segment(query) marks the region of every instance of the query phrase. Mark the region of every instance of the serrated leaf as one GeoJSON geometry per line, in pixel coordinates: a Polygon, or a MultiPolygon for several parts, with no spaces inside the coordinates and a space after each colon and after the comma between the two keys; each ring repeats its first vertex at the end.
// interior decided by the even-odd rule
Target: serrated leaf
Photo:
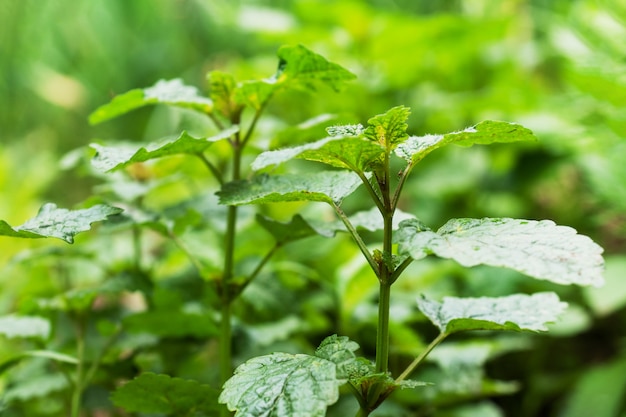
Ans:
{"type": "Polygon", "coordinates": [[[532,131],[518,124],[499,121],[483,121],[474,126],[465,129],[461,131],[440,135],[411,136],[394,150],[396,155],[410,162],[418,162],[431,152],[439,148],[452,143],[463,146],[471,146],[475,144],[485,145],[495,143],[507,143],[521,141],[535,141],[537,140],[532,131]]]}
{"type": "Polygon", "coordinates": [[[0,335],[3,335],[8,338],[12,338],[19,337],[23,338],[30,337],[35,337],[43,339],[48,339],[50,332],[50,321],[41,317],[8,315],[6,316],[0,317],[0,335]]]}
{"type": "Polygon", "coordinates": [[[96,124],[117,117],[144,106],[155,104],[165,104],[189,108],[205,113],[210,113],[213,107],[213,102],[208,98],[199,95],[197,88],[185,85],[181,79],[174,79],[172,80],[159,80],[154,86],[143,89],[134,89],[117,96],[110,102],[96,109],[89,117],[89,123],[96,124]]]}
{"type": "Polygon", "coordinates": [[[167,414],[177,416],[214,416],[218,410],[217,398],[219,392],[209,386],[196,381],[177,378],[173,378],[167,375],[147,372],[142,374],[119,388],[112,394],[111,399],[116,406],[121,407],[130,412],[167,414]]]}
{"type": "Polygon", "coordinates": [[[273,236],[277,243],[282,244],[321,234],[327,237],[331,237],[332,235],[316,229],[303,218],[299,215],[295,215],[290,221],[285,223],[276,221],[261,215],[257,214],[256,218],[258,223],[273,236]]]}
{"type": "Polygon", "coordinates": [[[353,377],[356,370],[361,368],[354,352],[359,349],[359,345],[347,337],[343,336],[332,335],[323,340],[315,352],[315,356],[322,358],[334,363],[337,368],[337,374],[338,378],[347,379],[353,377]]]}
{"type": "Polygon", "coordinates": [[[361,173],[370,169],[374,162],[379,160],[385,151],[380,145],[359,137],[330,137],[300,146],[261,153],[252,164],[252,170],[258,170],[268,166],[280,164],[295,158],[321,162],[335,167],[348,169],[361,173]]]}
{"type": "Polygon", "coordinates": [[[20,226],[12,227],[4,221],[0,220],[0,236],[5,236],[25,238],[39,238],[52,237],[60,239],[70,243],[74,243],[74,236],[79,233],[90,230],[91,223],[105,220],[110,216],[121,213],[122,209],[102,204],[93,206],[87,209],[74,210],[60,209],[53,203],[48,203],[43,205],[36,217],[29,220],[20,226]]]}
{"type": "Polygon", "coordinates": [[[557,295],[551,292],[544,292],[530,295],[520,294],[493,298],[489,297],[469,298],[445,297],[441,303],[422,297],[417,300],[418,308],[439,328],[442,333],[449,334],[461,331],[478,330],[543,331],[547,331],[546,323],[554,322],[568,305],[560,301],[557,295]]]}
{"type": "Polygon", "coordinates": [[[248,181],[237,181],[226,184],[217,194],[220,200],[220,204],[229,205],[258,204],[297,201],[315,201],[338,205],[344,198],[356,190],[361,183],[360,179],[356,174],[345,171],[326,171],[310,174],[291,174],[271,176],[265,175],[260,175],[248,181]]]}
{"type": "Polygon", "coordinates": [[[242,107],[235,100],[238,89],[237,83],[232,75],[218,71],[213,71],[208,74],[208,79],[210,87],[210,98],[213,100],[215,108],[218,111],[228,119],[231,120],[233,116],[241,112],[242,107]]]}
{"type": "Polygon", "coordinates": [[[272,96],[281,86],[273,79],[269,79],[267,80],[256,80],[244,81],[239,85],[235,95],[235,99],[239,103],[251,106],[254,110],[260,111],[263,107],[272,96]]]}
{"type": "Polygon", "coordinates": [[[327,61],[325,58],[301,45],[295,46],[283,46],[278,50],[279,64],[279,68],[275,78],[277,83],[289,83],[290,85],[301,86],[310,90],[315,90],[316,85],[320,82],[328,85],[338,92],[345,82],[357,78],[354,74],[337,64],[327,61]]]}
{"type": "Polygon", "coordinates": [[[148,144],[144,144],[130,143],[106,146],[95,144],[89,145],[97,152],[92,161],[92,165],[97,169],[104,172],[110,172],[127,166],[134,163],[147,161],[152,159],[181,154],[193,155],[202,153],[215,142],[225,139],[238,132],[239,126],[232,126],[211,137],[205,138],[194,138],[184,131],[175,139],[168,139],[161,141],[148,144]]]}
{"type": "Polygon", "coordinates": [[[254,358],[239,366],[232,377],[225,384],[218,401],[227,405],[229,410],[236,411],[235,417],[254,417],[258,416],[275,417],[325,417],[327,407],[336,402],[339,396],[338,388],[346,381],[337,377],[335,364],[323,358],[299,354],[274,353],[269,355],[254,358]]]}
{"type": "Polygon", "coordinates": [[[392,150],[399,144],[403,142],[408,138],[407,129],[408,128],[407,121],[410,114],[410,109],[403,106],[398,106],[389,110],[385,113],[373,117],[368,120],[368,125],[363,134],[370,140],[378,144],[388,151],[392,150]]]}
{"type": "Polygon", "coordinates": [[[157,336],[166,337],[177,337],[192,336],[201,338],[215,335],[219,333],[218,329],[212,317],[208,314],[189,313],[182,311],[158,310],[129,315],[125,317],[123,321],[124,326],[129,332],[136,333],[149,333],[157,336]]]}
{"type": "Polygon", "coordinates": [[[482,218],[484,219],[453,219],[449,221],[436,232],[426,230],[415,220],[409,220],[401,223],[397,238],[400,253],[409,255],[415,259],[420,259],[431,253],[443,258],[453,259],[464,266],[470,267],[482,264],[513,269],[538,279],[548,280],[559,284],[602,285],[603,279],[604,262],[602,256],[603,249],[586,236],[577,234],[575,229],[564,226],[560,226],[549,220],[536,221],[532,220],[482,218]]]}

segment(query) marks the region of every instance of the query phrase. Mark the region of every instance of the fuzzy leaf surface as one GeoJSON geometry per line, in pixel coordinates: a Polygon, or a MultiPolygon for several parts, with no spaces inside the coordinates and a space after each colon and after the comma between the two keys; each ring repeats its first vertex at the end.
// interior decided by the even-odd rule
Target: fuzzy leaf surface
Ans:
{"type": "Polygon", "coordinates": [[[398,106],[389,110],[385,113],[373,117],[368,120],[368,125],[364,133],[368,139],[378,144],[385,149],[390,151],[408,138],[407,129],[408,128],[407,121],[410,114],[410,109],[403,106],[398,106]]]}
{"type": "Polygon", "coordinates": [[[181,79],[174,79],[170,80],[159,80],[154,86],[143,89],[134,89],[122,94],[118,95],[109,102],[95,110],[89,117],[90,124],[97,124],[122,115],[144,106],[155,104],[165,104],[193,109],[205,113],[210,113],[213,108],[213,103],[211,99],[201,96],[195,87],[185,85],[181,79]]]}
{"type": "Polygon", "coordinates": [[[358,172],[368,171],[371,165],[380,158],[384,151],[381,146],[361,137],[330,137],[300,146],[261,153],[252,164],[252,170],[258,170],[271,165],[277,165],[296,158],[320,162],[339,168],[349,169],[358,172]]]}
{"type": "Polygon", "coordinates": [[[544,292],[530,295],[520,294],[492,298],[488,297],[470,298],[445,297],[441,303],[422,297],[418,299],[418,308],[439,328],[442,333],[451,334],[461,331],[478,330],[542,331],[547,331],[546,323],[554,322],[566,308],[567,304],[560,301],[557,295],[551,292],[544,292]]]}
{"type": "Polygon", "coordinates": [[[475,144],[486,145],[494,143],[508,143],[522,141],[536,141],[537,139],[530,130],[518,124],[500,121],[483,121],[474,126],[467,128],[461,131],[440,135],[411,136],[394,150],[396,155],[410,162],[418,162],[431,152],[439,148],[452,143],[463,146],[471,146],[475,144]]]}
{"type": "Polygon", "coordinates": [[[50,332],[50,321],[41,317],[31,316],[23,316],[9,315],[7,316],[0,317],[0,335],[3,335],[8,338],[12,338],[19,337],[23,338],[28,337],[35,337],[43,339],[48,339],[50,332]]]}
{"type": "Polygon", "coordinates": [[[227,405],[228,409],[236,412],[235,417],[254,417],[258,416],[275,417],[325,417],[328,405],[335,403],[339,396],[338,387],[347,381],[337,376],[336,365],[331,361],[313,356],[298,354],[275,353],[268,355],[254,358],[239,366],[232,377],[225,383],[219,401],[227,405]]]}
{"type": "Polygon", "coordinates": [[[256,204],[296,201],[311,201],[326,202],[330,204],[338,204],[347,196],[356,190],[361,183],[360,179],[356,174],[345,171],[326,171],[306,175],[302,174],[291,174],[270,176],[266,175],[257,176],[248,181],[237,181],[225,184],[222,190],[217,193],[221,204],[228,205],[256,204]]]}
{"type": "Polygon", "coordinates": [[[173,378],[167,375],[146,372],[118,388],[112,395],[111,399],[115,405],[131,412],[146,413],[162,413],[177,416],[215,416],[218,410],[218,405],[217,401],[218,391],[208,386],[195,381],[178,378],[173,378]]]}
{"type": "Polygon", "coordinates": [[[603,282],[604,261],[602,255],[603,249],[586,236],[577,234],[575,229],[565,226],[560,226],[549,220],[538,221],[504,218],[485,218],[481,219],[453,219],[449,221],[436,232],[426,229],[416,220],[408,220],[401,223],[397,239],[400,253],[409,255],[415,259],[420,259],[430,254],[454,260],[466,267],[472,267],[480,264],[513,269],[538,279],[542,279],[561,284],[591,285],[600,286],[603,282]]]}
{"type": "Polygon", "coordinates": [[[74,235],[91,229],[91,223],[105,220],[110,216],[121,213],[122,209],[102,204],[93,206],[87,209],[71,210],[57,208],[56,204],[48,203],[42,206],[36,217],[32,218],[20,226],[12,227],[4,221],[0,220],[0,236],[5,236],[27,238],[39,238],[52,237],[60,239],[70,243],[74,243],[74,235]]]}
{"type": "Polygon", "coordinates": [[[170,139],[148,144],[140,144],[130,143],[107,146],[96,144],[89,145],[97,152],[92,161],[92,165],[97,169],[103,172],[110,172],[127,166],[134,163],[147,161],[152,159],[181,154],[186,154],[193,155],[202,153],[215,142],[229,137],[234,134],[239,130],[238,126],[234,126],[208,138],[194,138],[184,131],[180,136],[173,140],[170,139]]]}
{"type": "Polygon", "coordinates": [[[358,361],[354,352],[359,349],[359,345],[347,337],[343,336],[332,335],[324,339],[315,352],[315,356],[329,361],[335,363],[337,371],[338,377],[344,379],[350,378],[360,371],[362,364],[358,361]]]}

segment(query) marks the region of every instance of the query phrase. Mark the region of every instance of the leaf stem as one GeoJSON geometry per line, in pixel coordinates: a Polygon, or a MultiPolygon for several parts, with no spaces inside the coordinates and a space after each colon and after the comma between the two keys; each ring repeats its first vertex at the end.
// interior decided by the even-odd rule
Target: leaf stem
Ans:
{"type": "Polygon", "coordinates": [[[283,244],[277,241],[275,244],[259,263],[251,274],[247,278],[245,282],[239,289],[238,294],[241,294],[254,278],[259,274],[262,269],[283,244]]]}
{"type": "Polygon", "coordinates": [[[394,194],[391,200],[391,208],[395,213],[402,189],[406,181],[413,166],[413,164],[411,161],[405,168],[400,175],[399,181],[394,192],[394,194]]]}
{"type": "Polygon", "coordinates": [[[220,186],[224,184],[224,180],[222,175],[221,173],[214,164],[210,161],[208,159],[203,153],[197,153],[196,155],[199,157],[204,164],[206,166],[216,179],[219,182],[220,186]]]}
{"type": "Polygon", "coordinates": [[[332,205],[335,211],[346,227],[369,264],[378,277],[379,271],[378,263],[374,259],[372,255],[369,250],[352,224],[349,220],[345,213],[337,204],[333,203],[332,205]]]}
{"type": "Polygon", "coordinates": [[[449,334],[444,332],[439,334],[415,360],[408,366],[405,370],[394,382],[399,383],[406,379],[437,345],[441,343],[449,334]]]}
{"type": "Polygon", "coordinates": [[[77,360],[76,377],[74,382],[74,386],[71,399],[71,417],[78,417],[80,413],[81,400],[84,387],[84,372],[85,374],[84,365],[85,357],[84,353],[85,347],[85,323],[82,316],[77,317],[76,330],[76,354],[77,360]]]}

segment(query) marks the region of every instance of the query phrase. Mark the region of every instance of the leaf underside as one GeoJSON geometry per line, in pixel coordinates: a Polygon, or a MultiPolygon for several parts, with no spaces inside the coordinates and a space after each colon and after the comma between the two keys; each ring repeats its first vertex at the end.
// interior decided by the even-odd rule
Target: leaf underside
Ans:
{"type": "Polygon", "coordinates": [[[20,226],[12,227],[4,221],[0,220],[0,236],[5,236],[27,238],[39,238],[52,237],[60,239],[70,243],[74,243],[74,235],[91,229],[91,223],[105,220],[110,216],[121,213],[122,209],[101,204],[93,206],[87,209],[74,210],[60,209],[53,203],[48,203],[43,205],[36,217],[29,220],[20,226]]]}
{"type": "Polygon", "coordinates": [[[345,171],[328,171],[310,174],[291,174],[271,176],[263,175],[258,176],[249,181],[237,181],[226,184],[217,194],[220,200],[220,204],[228,205],[259,204],[298,201],[315,201],[338,205],[344,198],[356,190],[361,183],[360,179],[356,174],[345,171]]]}
{"type": "Polygon", "coordinates": [[[600,286],[603,282],[604,262],[602,256],[603,249],[586,236],[577,234],[575,229],[564,226],[560,226],[549,220],[536,221],[504,218],[500,219],[485,218],[481,219],[453,219],[449,221],[436,232],[426,230],[415,220],[408,220],[401,223],[397,239],[400,253],[407,254],[416,260],[431,254],[454,260],[466,267],[470,267],[482,264],[513,269],[538,279],[542,279],[561,284],[571,284],[600,286]]]}
{"type": "Polygon", "coordinates": [[[488,297],[470,298],[444,297],[442,304],[422,297],[418,300],[418,308],[444,333],[449,334],[461,331],[478,330],[543,331],[547,330],[546,323],[555,321],[568,305],[560,301],[557,295],[551,292],[543,292],[530,295],[520,294],[492,298],[488,297]]]}
{"type": "Polygon", "coordinates": [[[50,332],[50,321],[41,317],[29,316],[21,316],[9,315],[7,316],[0,317],[0,335],[3,335],[8,338],[23,337],[35,337],[43,339],[48,339],[50,332]]]}

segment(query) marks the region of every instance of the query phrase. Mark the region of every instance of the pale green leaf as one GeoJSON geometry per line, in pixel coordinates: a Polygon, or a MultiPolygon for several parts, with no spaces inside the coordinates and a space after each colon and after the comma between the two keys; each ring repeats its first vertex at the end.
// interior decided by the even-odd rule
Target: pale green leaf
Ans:
{"type": "Polygon", "coordinates": [[[233,375],[224,385],[219,401],[227,405],[229,410],[236,411],[235,417],[325,417],[328,405],[335,403],[339,396],[338,388],[346,381],[336,376],[336,365],[328,360],[313,356],[298,354],[275,353],[270,355],[253,358],[238,367],[233,375]]]}
{"type": "Polygon", "coordinates": [[[0,317],[0,335],[3,335],[8,338],[12,338],[19,337],[23,338],[28,337],[35,337],[43,339],[48,339],[50,332],[50,322],[46,318],[31,316],[25,316],[9,315],[7,316],[0,317]]]}
{"type": "Polygon", "coordinates": [[[463,146],[471,146],[475,144],[485,145],[495,143],[507,143],[521,141],[533,141],[537,140],[533,133],[528,129],[518,124],[499,121],[483,121],[476,125],[461,131],[440,135],[411,136],[394,150],[396,155],[408,161],[418,162],[431,152],[439,148],[452,143],[463,146]]]}
{"type": "Polygon", "coordinates": [[[329,137],[310,143],[295,147],[261,153],[252,164],[252,169],[258,170],[271,165],[277,165],[296,158],[320,162],[336,167],[348,169],[361,173],[370,170],[372,164],[379,160],[385,151],[380,145],[359,137],[329,137]]]}
{"type": "Polygon", "coordinates": [[[3,362],[0,362],[0,375],[9,369],[19,364],[22,360],[35,357],[39,358],[43,358],[74,365],[78,365],[78,360],[74,357],[54,351],[44,350],[35,350],[31,351],[24,351],[15,356],[7,359],[3,359],[3,362]]]}
{"type": "Polygon", "coordinates": [[[219,410],[217,401],[218,391],[211,387],[192,380],[171,377],[167,375],[146,372],[118,388],[112,395],[111,399],[116,406],[124,408],[126,411],[144,413],[163,413],[175,416],[215,416],[219,410]]]}
{"type": "Polygon", "coordinates": [[[614,255],[606,258],[605,286],[597,288],[584,288],[583,294],[590,308],[599,316],[605,317],[622,309],[626,306],[626,256],[622,255],[614,255]]]}
{"type": "Polygon", "coordinates": [[[326,202],[330,204],[338,204],[347,196],[356,190],[361,183],[360,179],[356,174],[345,171],[325,171],[311,174],[291,174],[271,176],[265,175],[258,176],[248,181],[237,181],[225,184],[222,190],[217,193],[220,199],[220,204],[229,205],[256,204],[296,201],[311,201],[326,202]]]}
{"type": "Polygon", "coordinates": [[[72,210],[60,209],[53,203],[48,203],[43,205],[36,217],[29,220],[20,226],[12,227],[4,221],[0,220],[0,236],[5,236],[27,238],[39,238],[52,237],[64,240],[69,243],[73,243],[75,234],[89,230],[91,223],[105,220],[110,216],[121,213],[122,209],[101,204],[93,206],[87,209],[72,210]]]}
{"type": "Polygon", "coordinates": [[[184,131],[175,139],[168,139],[161,141],[148,144],[129,143],[106,146],[95,144],[89,145],[97,152],[92,161],[93,166],[100,171],[107,172],[122,168],[134,163],[147,161],[152,159],[181,154],[195,155],[203,152],[215,142],[229,137],[234,134],[239,130],[238,126],[234,126],[220,132],[212,137],[204,138],[194,138],[184,131]]]}
{"type": "Polygon", "coordinates": [[[410,114],[410,109],[403,106],[398,106],[389,110],[385,113],[373,117],[368,120],[368,125],[363,134],[370,140],[378,144],[385,149],[389,151],[393,150],[397,145],[403,142],[408,138],[407,129],[408,128],[407,121],[410,114]]]}
{"type": "Polygon", "coordinates": [[[117,96],[110,102],[98,108],[90,116],[88,121],[92,124],[96,124],[119,116],[141,107],[153,104],[165,104],[190,108],[205,113],[210,113],[213,107],[213,102],[208,98],[200,96],[197,89],[195,87],[184,85],[182,79],[174,79],[172,80],[159,80],[154,86],[143,89],[134,89],[117,96]]]}
{"type": "Polygon", "coordinates": [[[51,398],[52,394],[66,389],[70,383],[68,377],[60,372],[47,372],[49,373],[33,376],[14,385],[6,389],[3,394],[3,402],[8,403],[15,401],[26,401],[38,398],[51,398]]]}
{"type": "Polygon", "coordinates": [[[340,125],[330,126],[326,128],[328,135],[332,137],[342,137],[359,136],[363,134],[365,130],[361,124],[348,124],[346,125],[340,125]]]}
{"type": "MultiPolygon", "coordinates": [[[[347,337],[343,336],[332,335],[324,339],[315,352],[315,356],[325,359],[336,364],[338,377],[344,379],[351,378],[360,373],[359,371],[363,368],[362,363],[357,358],[354,352],[359,349],[359,345],[347,337]]],[[[373,371],[373,366],[370,370],[373,371]]]]}
{"type": "Polygon", "coordinates": [[[441,303],[422,297],[418,299],[418,308],[444,333],[449,334],[461,331],[478,330],[542,331],[547,331],[546,323],[554,322],[568,305],[560,301],[557,295],[551,292],[543,292],[530,295],[520,294],[492,298],[488,297],[470,298],[445,297],[441,303]]]}
{"type": "Polygon", "coordinates": [[[235,98],[238,91],[237,83],[232,75],[218,71],[212,71],[207,75],[210,87],[210,97],[213,101],[216,110],[230,120],[241,112],[242,108],[240,104],[236,102],[235,98]]]}
{"type": "Polygon", "coordinates": [[[345,82],[357,78],[354,74],[337,64],[327,61],[325,58],[301,45],[295,46],[283,46],[278,50],[279,66],[278,72],[274,77],[277,83],[287,83],[291,86],[302,86],[307,89],[314,90],[318,83],[326,84],[338,92],[345,82]]]}
{"type": "Polygon", "coordinates": [[[245,81],[239,84],[238,88],[235,95],[235,99],[239,103],[247,105],[258,111],[260,111],[272,96],[282,85],[278,83],[273,79],[267,79],[265,80],[255,80],[245,81]]]}
{"type": "Polygon", "coordinates": [[[463,266],[470,267],[482,264],[513,269],[538,279],[548,280],[559,284],[602,285],[603,281],[604,262],[602,256],[603,249],[586,236],[577,234],[575,229],[564,226],[560,226],[549,220],[536,221],[532,220],[482,218],[484,219],[451,219],[435,233],[426,229],[415,220],[409,220],[401,223],[399,232],[396,236],[400,253],[409,255],[415,259],[419,259],[431,254],[455,260],[463,266]]]}

